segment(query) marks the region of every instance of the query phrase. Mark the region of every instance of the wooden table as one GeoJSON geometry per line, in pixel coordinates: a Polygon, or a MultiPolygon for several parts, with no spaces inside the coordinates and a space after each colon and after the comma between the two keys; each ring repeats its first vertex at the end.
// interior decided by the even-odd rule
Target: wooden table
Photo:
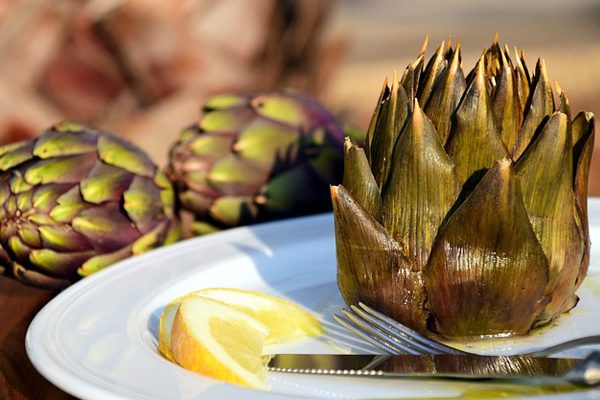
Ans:
{"type": "Polygon", "coordinates": [[[38,289],[30,288],[4,276],[0,276],[0,399],[51,399],[61,400],[74,398],[51,384],[36,371],[26,355],[25,346],[25,337],[28,326],[35,315],[44,305],[54,297],[55,293],[38,289]]]}

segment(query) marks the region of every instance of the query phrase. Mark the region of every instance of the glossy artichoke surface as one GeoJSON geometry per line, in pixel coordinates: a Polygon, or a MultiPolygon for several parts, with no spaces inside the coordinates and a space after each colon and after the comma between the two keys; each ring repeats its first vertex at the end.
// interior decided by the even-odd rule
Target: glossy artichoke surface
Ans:
{"type": "Polygon", "coordinates": [[[568,99],[560,88],[551,88],[544,61],[539,59],[533,72],[527,68],[523,54],[511,58],[509,49],[494,42],[468,74],[463,72],[460,47],[442,44],[428,62],[424,62],[424,49],[399,79],[384,85],[372,118],[364,149],[346,141],[343,185],[332,187],[339,289],[348,305],[363,301],[418,331],[436,333],[448,337],[467,337],[527,334],[532,328],[548,323],[577,304],[576,290],[584,279],[589,263],[590,247],[587,213],[587,180],[594,139],[594,116],[586,111],[572,117],[568,99]]]}
{"type": "Polygon", "coordinates": [[[119,260],[177,240],[179,236],[179,229],[174,210],[175,199],[172,185],[166,177],[140,149],[118,137],[91,129],[72,122],[64,122],[53,126],[36,139],[0,147],[0,238],[3,265],[24,283],[40,287],[60,289],[119,260]]]}
{"type": "Polygon", "coordinates": [[[248,95],[226,94],[215,96],[206,102],[199,122],[185,129],[171,149],[167,174],[174,183],[181,208],[194,214],[193,233],[204,234],[230,227],[330,210],[329,184],[342,182],[344,132],[335,118],[314,99],[300,92],[286,90],[262,95],[248,95]]]}

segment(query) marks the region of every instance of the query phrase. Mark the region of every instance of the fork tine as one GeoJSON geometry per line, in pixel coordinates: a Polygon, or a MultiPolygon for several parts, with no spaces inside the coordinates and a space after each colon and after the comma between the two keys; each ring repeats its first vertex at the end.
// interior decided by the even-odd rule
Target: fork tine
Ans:
{"type": "Polygon", "coordinates": [[[391,328],[398,331],[411,338],[415,341],[425,345],[436,349],[443,354],[472,354],[444,344],[440,342],[430,339],[409,328],[395,320],[377,311],[361,302],[359,302],[359,306],[368,313],[373,316],[384,322],[391,328]]]}
{"type": "Polygon", "coordinates": [[[334,314],[333,317],[337,322],[345,328],[366,341],[371,344],[383,351],[387,354],[397,354],[397,350],[392,348],[372,338],[367,334],[357,327],[350,321],[345,319],[341,316],[337,314],[334,314]]]}
{"type": "Polygon", "coordinates": [[[414,348],[408,346],[404,343],[393,339],[387,334],[368,322],[363,320],[357,315],[348,310],[342,309],[342,313],[353,322],[366,332],[374,339],[384,343],[389,346],[396,349],[396,354],[409,354],[418,355],[422,353],[414,348]]]}
{"type": "Polygon", "coordinates": [[[447,354],[434,347],[420,343],[409,335],[406,334],[397,330],[359,308],[353,305],[350,306],[353,312],[369,323],[388,334],[390,339],[404,344],[409,347],[413,348],[418,354],[447,354]]]}

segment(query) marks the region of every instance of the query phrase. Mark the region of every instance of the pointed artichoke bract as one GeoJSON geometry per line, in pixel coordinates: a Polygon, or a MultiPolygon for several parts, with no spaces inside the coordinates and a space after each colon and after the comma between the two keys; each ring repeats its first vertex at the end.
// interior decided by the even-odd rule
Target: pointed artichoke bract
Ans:
{"type": "Polygon", "coordinates": [[[429,308],[433,315],[436,330],[443,335],[453,337],[528,333],[535,321],[538,302],[542,299],[548,280],[548,266],[546,258],[530,224],[517,181],[513,173],[510,160],[498,161],[486,174],[468,197],[451,216],[437,237],[425,274],[429,308]]]}
{"type": "Polygon", "coordinates": [[[558,99],[555,105],[544,61],[540,59],[531,77],[522,51],[513,59],[507,46],[501,47],[496,39],[465,79],[460,58],[460,48],[442,44],[426,64],[423,49],[402,75],[400,92],[395,77],[391,87],[385,82],[371,122],[364,151],[349,142],[346,147],[344,185],[332,188],[340,291],[347,303],[366,302],[423,333],[432,332],[450,337],[527,334],[531,329],[546,324],[577,304],[576,290],[583,280],[589,264],[590,248],[587,215],[587,183],[594,139],[594,117],[583,111],[572,120],[568,97],[557,84],[558,99]]]}
{"type": "Polygon", "coordinates": [[[179,236],[178,224],[175,217],[173,189],[170,183],[145,154],[135,146],[115,136],[90,129],[72,122],[63,122],[54,126],[32,141],[0,148],[0,244],[3,250],[2,261],[16,278],[27,284],[49,288],[60,289],[79,279],[122,259],[176,240],[179,236]]]}
{"type": "MultiPolygon", "coordinates": [[[[183,211],[193,214],[192,233],[198,235],[214,232],[221,229],[330,210],[329,185],[342,181],[344,135],[341,125],[323,106],[307,95],[296,91],[287,90],[279,92],[259,95],[241,95],[227,94],[215,96],[207,101],[199,122],[185,129],[170,150],[167,174],[175,186],[178,200],[183,211]]],[[[404,104],[405,96],[399,103],[404,104]]]]}

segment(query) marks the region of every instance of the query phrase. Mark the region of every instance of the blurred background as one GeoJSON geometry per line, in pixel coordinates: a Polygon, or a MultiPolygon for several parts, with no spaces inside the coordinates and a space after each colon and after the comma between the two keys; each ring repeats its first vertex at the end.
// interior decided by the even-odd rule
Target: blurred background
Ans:
{"type": "MultiPolygon", "coordinates": [[[[68,117],[121,135],[142,146],[160,166],[165,164],[168,149],[181,128],[198,118],[200,106],[208,96],[224,91],[264,91],[284,86],[300,88],[314,94],[340,117],[366,128],[383,80],[396,69],[401,71],[416,55],[426,34],[431,35],[428,57],[442,40],[462,38],[465,67],[470,68],[498,31],[501,42],[524,50],[531,69],[539,56],[545,57],[550,78],[559,82],[569,97],[575,114],[584,108],[600,116],[600,5],[597,0],[562,1],[558,0],[449,1],[341,0],[190,0],[168,1],[144,0],[0,0],[0,144],[31,138],[53,123],[68,117]]],[[[597,141],[590,179],[591,195],[600,195],[600,141],[597,141]]]]}

